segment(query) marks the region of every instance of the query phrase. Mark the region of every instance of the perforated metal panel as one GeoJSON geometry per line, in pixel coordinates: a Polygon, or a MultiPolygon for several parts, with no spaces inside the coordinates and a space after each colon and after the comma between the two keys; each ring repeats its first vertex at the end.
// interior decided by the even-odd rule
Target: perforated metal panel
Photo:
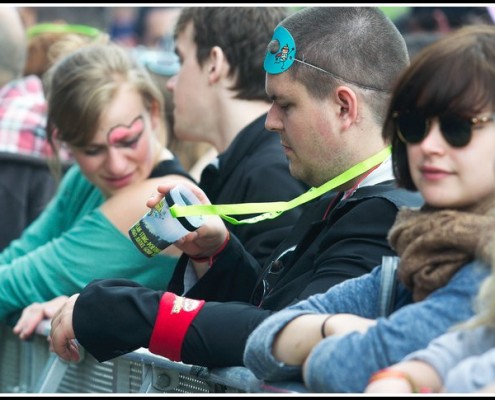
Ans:
{"type": "Polygon", "coordinates": [[[4,393],[7,392],[12,393],[23,392],[27,389],[21,387],[22,384],[20,375],[21,351],[20,341],[16,339],[10,331],[11,328],[4,325],[0,325],[0,391],[4,393]]]}
{"type": "Polygon", "coordinates": [[[80,348],[82,359],[79,363],[69,363],[65,362],[49,351],[47,340],[49,329],[49,321],[45,321],[37,328],[37,334],[28,341],[20,341],[12,332],[9,326],[0,323],[0,392],[5,393],[171,393],[179,394],[194,393],[240,393],[263,392],[306,392],[303,387],[296,385],[296,390],[284,389],[283,385],[271,388],[262,385],[247,368],[237,367],[210,370],[204,367],[173,362],[165,358],[151,354],[147,349],[141,349],[101,364],[93,357],[80,348]]]}
{"type": "Polygon", "coordinates": [[[30,339],[26,341],[21,341],[17,336],[12,333],[12,327],[4,324],[0,324],[0,392],[5,393],[22,393],[31,392],[34,385],[41,375],[49,358],[49,349],[46,336],[39,335],[35,335],[30,339]]]}

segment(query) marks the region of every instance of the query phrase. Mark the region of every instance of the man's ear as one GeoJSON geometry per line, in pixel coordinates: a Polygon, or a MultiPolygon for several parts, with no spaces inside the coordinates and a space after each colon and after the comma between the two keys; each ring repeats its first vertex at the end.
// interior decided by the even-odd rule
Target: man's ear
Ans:
{"type": "Polygon", "coordinates": [[[208,70],[209,82],[214,83],[218,82],[222,77],[222,76],[228,69],[228,65],[225,65],[227,62],[225,54],[219,46],[215,46],[211,49],[210,53],[208,65],[207,64],[208,70]]]}
{"type": "Polygon", "coordinates": [[[346,128],[350,127],[356,120],[358,116],[358,100],[355,92],[350,88],[346,86],[339,86],[335,91],[337,104],[340,106],[340,117],[346,128]]]}

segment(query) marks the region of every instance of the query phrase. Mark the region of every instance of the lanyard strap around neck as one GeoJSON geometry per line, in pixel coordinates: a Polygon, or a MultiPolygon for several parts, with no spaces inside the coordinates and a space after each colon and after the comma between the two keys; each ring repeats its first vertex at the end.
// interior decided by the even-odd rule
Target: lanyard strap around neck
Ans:
{"type": "Polygon", "coordinates": [[[181,206],[174,204],[170,209],[171,215],[176,218],[181,217],[203,215],[218,215],[225,220],[235,225],[256,223],[268,219],[274,219],[284,212],[314,199],[328,192],[333,189],[342,185],[359,176],[383,162],[391,153],[391,148],[389,146],[373,156],[355,165],[341,174],[322,185],[316,188],[314,187],[296,198],[286,202],[243,203],[242,204],[202,205],[195,205],[181,206]],[[264,213],[254,217],[242,220],[238,220],[227,215],[255,214],[264,213]]]}

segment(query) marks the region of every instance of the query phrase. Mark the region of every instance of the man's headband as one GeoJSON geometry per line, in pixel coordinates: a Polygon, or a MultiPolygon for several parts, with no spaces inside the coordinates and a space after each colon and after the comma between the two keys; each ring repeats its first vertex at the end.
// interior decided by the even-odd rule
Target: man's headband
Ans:
{"type": "Polygon", "coordinates": [[[330,75],[335,78],[365,89],[383,92],[390,92],[390,90],[378,88],[358,83],[342,77],[307,62],[306,61],[296,58],[296,47],[294,39],[289,31],[284,26],[278,26],[275,30],[271,41],[268,46],[264,62],[264,67],[265,71],[271,74],[279,74],[285,72],[292,66],[295,61],[330,75]]]}
{"type": "Polygon", "coordinates": [[[278,26],[275,30],[271,41],[267,50],[264,62],[264,67],[265,71],[271,74],[278,74],[284,72],[291,67],[295,59],[296,49],[295,42],[292,36],[288,30],[281,26],[278,26]]]}

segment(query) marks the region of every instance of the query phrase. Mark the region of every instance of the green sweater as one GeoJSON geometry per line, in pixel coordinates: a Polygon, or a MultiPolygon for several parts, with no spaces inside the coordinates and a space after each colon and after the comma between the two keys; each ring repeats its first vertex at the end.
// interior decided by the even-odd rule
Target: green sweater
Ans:
{"type": "MultiPolygon", "coordinates": [[[[163,255],[147,258],[136,248],[129,238],[124,235],[104,216],[99,207],[105,200],[101,192],[83,176],[78,166],[74,164],[65,175],[55,196],[42,213],[24,232],[20,238],[12,242],[0,255],[0,320],[4,320],[9,314],[18,313],[24,308],[34,302],[44,302],[60,295],[70,295],[77,293],[93,279],[112,278],[127,278],[154,289],[166,288],[176,265],[177,258],[163,255]]],[[[0,229],[9,229],[5,225],[0,229]]]]}

